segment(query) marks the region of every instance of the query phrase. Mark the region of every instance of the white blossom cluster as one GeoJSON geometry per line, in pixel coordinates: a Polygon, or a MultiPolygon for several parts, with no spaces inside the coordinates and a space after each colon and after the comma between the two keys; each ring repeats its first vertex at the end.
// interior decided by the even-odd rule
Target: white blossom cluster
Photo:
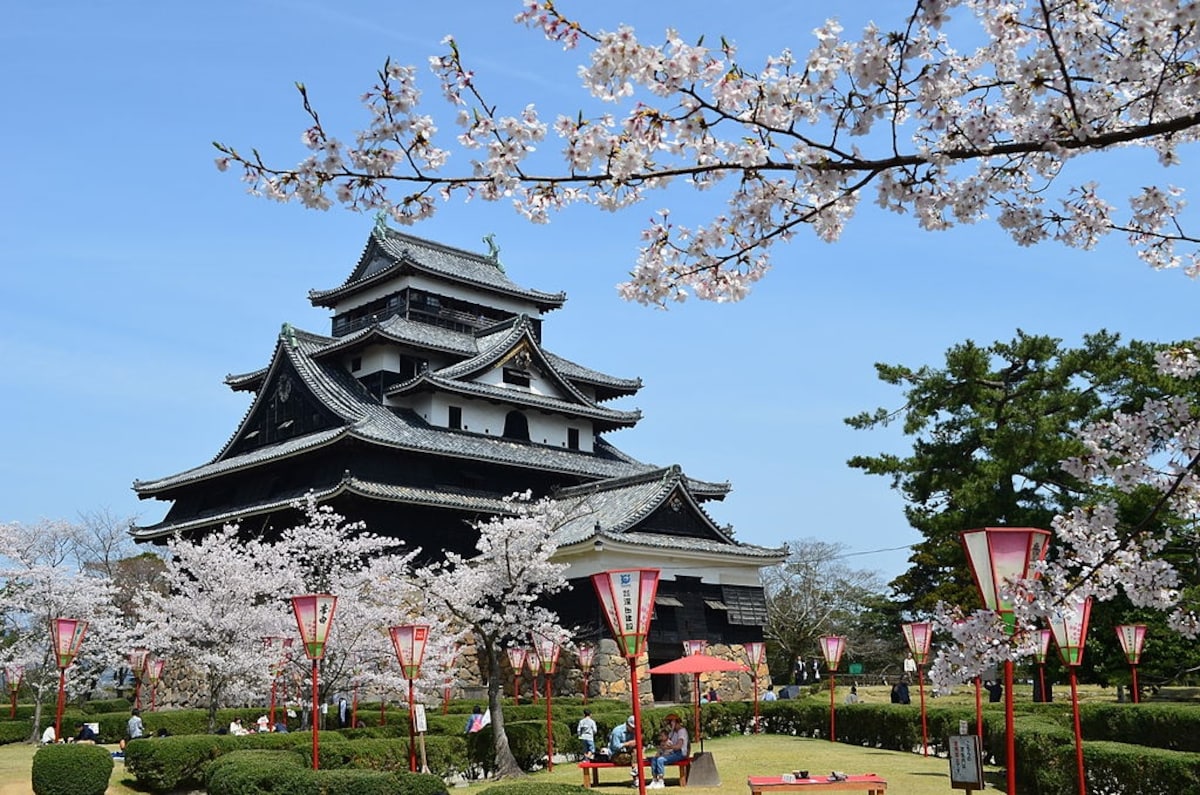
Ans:
{"type": "Polygon", "coordinates": [[[663,209],[643,232],[639,260],[619,292],[629,300],[655,304],[686,299],[738,300],[768,271],[770,248],[807,224],[821,240],[837,240],[868,188],[879,206],[913,216],[922,229],[937,230],[993,217],[1020,245],[1052,240],[1087,250],[1111,232],[1123,233],[1148,264],[1200,272],[1199,240],[1181,226],[1182,189],[1171,185],[1147,185],[1128,198],[1128,216],[1092,182],[1059,186],[1064,163],[1081,155],[1134,145],[1154,149],[1162,166],[1175,166],[1200,129],[1200,3],[1195,0],[1084,0],[1051,4],[1014,0],[917,0],[910,15],[889,28],[871,24],[854,40],[832,19],[814,31],[815,44],[805,56],[786,49],[755,70],[739,62],[735,45],[722,39],[716,48],[687,43],[669,29],[660,44],[643,41],[629,26],[594,33],[561,13],[553,0],[527,0],[517,19],[567,48],[590,47],[579,75],[594,101],[611,104],[615,112],[559,114],[549,126],[532,104],[507,115],[485,100],[451,36],[448,53],[428,59],[461,130],[456,140],[470,167],[447,173],[452,151],[439,143],[433,116],[423,113],[416,69],[387,63],[364,98],[371,120],[349,145],[329,133],[299,86],[312,123],[301,138],[313,154],[292,169],[278,169],[221,143],[217,167],[240,166],[251,192],[324,210],[336,202],[358,210],[383,209],[404,225],[429,217],[451,195],[509,201],[534,223],[575,202],[618,211],[677,181],[700,191],[722,190],[722,207],[704,224],[675,225],[663,209]],[[562,163],[535,156],[551,125],[562,144],[562,163]],[[956,24],[957,47],[946,32],[955,13],[978,24],[956,24]]]}

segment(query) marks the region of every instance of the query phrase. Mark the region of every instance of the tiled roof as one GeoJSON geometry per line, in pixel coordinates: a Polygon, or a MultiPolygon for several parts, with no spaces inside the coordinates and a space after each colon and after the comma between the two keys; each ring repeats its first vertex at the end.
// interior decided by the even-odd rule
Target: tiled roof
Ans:
{"type": "Polygon", "coordinates": [[[558,308],[567,300],[564,293],[550,293],[521,287],[511,280],[493,258],[430,241],[389,229],[382,233],[377,227],[373,232],[355,269],[344,283],[337,288],[309,291],[310,301],[315,305],[330,306],[342,297],[369,285],[393,279],[398,268],[409,268],[451,281],[531,301],[546,309],[558,308]],[[394,264],[382,269],[370,267],[378,251],[387,256],[394,264]]]}
{"type": "Polygon", "coordinates": [[[622,478],[616,478],[559,490],[551,496],[570,506],[569,513],[575,514],[556,533],[555,539],[560,546],[592,541],[598,537],[613,539],[638,546],[717,553],[774,562],[782,557],[786,550],[761,547],[737,542],[715,524],[693,499],[687,487],[688,480],[676,465],[622,478]],[[675,493],[689,503],[688,509],[697,512],[709,526],[711,535],[707,538],[637,531],[638,525],[667,501],[675,493]]]}
{"type": "Polygon", "coordinates": [[[351,493],[392,502],[457,509],[484,514],[502,514],[508,510],[503,499],[492,496],[441,489],[437,490],[374,482],[346,476],[340,483],[321,489],[302,489],[255,503],[242,505],[235,509],[210,512],[181,521],[164,521],[153,525],[134,527],[132,534],[136,540],[150,540],[220,524],[239,522],[251,517],[274,512],[288,508],[311,492],[319,502],[325,502],[344,493],[351,493]]]}
{"type": "MultiPolygon", "coordinates": [[[[271,370],[278,366],[279,357],[285,355],[307,388],[345,423],[344,427],[318,432],[225,458],[238,436],[232,437],[218,456],[207,464],[158,480],[138,481],[133,485],[140,496],[149,496],[185,484],[295,455],[303,451],[349,436],[396,449],[524,467],[593,478],[622,476],[652,469],[599,440],[593,453],[529,443],[432,426],[410,411],[394,411],[378,403],[355,378],[338,366],[315,361],[311,355],[322,347],[326,339],[296,330],[281,336],[271,370]]],[[[254,404],[268,398],[260,393],[254,404]]]]}

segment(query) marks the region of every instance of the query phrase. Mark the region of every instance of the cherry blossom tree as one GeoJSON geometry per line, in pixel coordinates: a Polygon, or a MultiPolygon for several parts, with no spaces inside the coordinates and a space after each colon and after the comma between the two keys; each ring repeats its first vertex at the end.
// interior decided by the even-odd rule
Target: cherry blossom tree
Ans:
{"type": "MultiPolygon", "coordinates": [[[[269,546],[273,561],[270,575],[281,597],[304,593],[330,593],[338,596],[338,606],[320,677],[323,701],[335,692],[349,690],[355,681],[384,693],[398,692],[408,684],[400,675],[388,633],[388,626],[411,623],[429,623],[413,605],[410,564],[418,550],[405,550],[403,542],[373,533],[361,522],[349,522],[329,505],[320,505],[311,494],[294,507],[304,510],[305,521],[283,532],[278,541],[269,546]]],[[[429,646],[430,663],[440,663],[441,643],[429,646]]],[[[285,634],[295,634],[294,621],[285,634]]],[[[296,664],[307,666],[307,661],[297,657],[296,664]]]]}
{"type": "Polygon", "coordinates": [[[167,543],[165,576],[170,588],[164,593],[149,591],[141,595],[142,615],[148,618],[139,628],[144,644],[160,656],[181,661],[201,681],[208,712],[208,731],[215,731],[217,708],[258,697],[269,689],[269,660],[260,638],[279,634],[287,618],[286,607],[271,576],[275,557],[260,542],[241,538],[237,525],[228,525],[193,541],[176,537],[167,543]]]}
{"type": "Polygon", "coordinates": [[[677,183],[714,196],[710,220],[682,225],[663,209],[644,230],[640,256],[620,294],[650,305],[685,299],[738,300],[768,271],[771,248],[806,226],[823,241],[836,241],[864,198],[894,212],[912,215],[921,230],[938,230],[991,218],[1022,246],[1050,240],[1088,250],[1109,233],[1125,236],[1141,258],[1154,267],[1200,271],[1199,238],[1184,231],[1183,189],[1164,178],[1127,196],[1125,211],[1093,180],[1070,180],[1069,161],[1102,158],[1115,147],[1150,148],[1164,168],[1178,166],[1200,128],[1200,95],[1194,90],[1200,49],[1200,5],[1192,0],[1086,0],[1061,4],[1020,0],[915,0],[908,15],[868,26],[854,39],[834,19],[819,26],[808,54],[784,50],[757,67],[739,62],[735,42],[687,43],[672,29],[654,44],[627,26],[605,32],[568,17],[551,0],[526,0],[516,19],[567,49],[588,50],[579,72],[595,114],[573,108],[549,118],[532,105],[504,110],[487,100],[486,79],[473,72],[451,36],[429,64],[460,128],[455,145],[447,144],[420,89],[417,68],[387,61],[364,98],[369,122],[349,142],[335,134],[317,113],[302,83],[298,87],[311,124],[301,138],[312,154],[290,169],[217,142],[219,169],[237,168],[254,194],[324,210],[336,203],[358,210],[381,210],[403,225],[421,221],[451,196],[512,203],[531,222],[548,222],[551,211],[582,203],[617,212],[677,183]],[[561,162],[539,151],[551,129],[560,141],[561,162]]]}
{"type": "Polygon", "coordinates": [[[507,646],[528,644],[531,632],[563,641],[568,636],[558,625],[558,616],[544,605],[545,598],[569,587],[564,575],[568,565],[550,561],[557,549],[552,535],[568,518],[561,505],[549,500],[529,502],[529,493],[505,499],[512,514],[475,523],[479,536],[476,555],[468,558],[449,552],[444,560],[415,570],[415,582],[425,599],[428,612],[442,617],[446,624],[469,628],[469,639],[485,666],[498,778],[522,775],[508,743],[503,712],[501,659],[507,646]]]}
{"type": "Polygon", "coordinates": [[[35,703],[31,739],[36,739],[40,733],[44,706],[56,698],[59,678],[51,643],[51,620],[60,617],[81,619],[89,622],[80,653],[67,672],[67,689],[70,694],[86,694],[95,688],[105,670],[120,664],[129,634],[113,604],[114,589],[110,578],[83,566],[73,554],[84,529],[64,521],[43,520],[34,524],[13,523],[0,525],[0,614],[5,642],[0,661],[21,663],[24,667],[24,683],[32,691],[35,703]]]}

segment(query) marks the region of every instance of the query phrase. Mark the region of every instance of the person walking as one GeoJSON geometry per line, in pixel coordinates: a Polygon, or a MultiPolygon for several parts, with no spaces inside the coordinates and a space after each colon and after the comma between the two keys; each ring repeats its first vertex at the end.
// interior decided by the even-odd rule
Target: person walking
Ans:
{"type": "Polygon", "coordinates": [[[597,724],[591,716],[591,712],[588,708],[583,711],[583,717],[579,722],[577,726],[577,736],[583,746],[584,754],[584,759],[590,761],[593,759],[595,751],[595,735],[597,731],[597,724]]]}

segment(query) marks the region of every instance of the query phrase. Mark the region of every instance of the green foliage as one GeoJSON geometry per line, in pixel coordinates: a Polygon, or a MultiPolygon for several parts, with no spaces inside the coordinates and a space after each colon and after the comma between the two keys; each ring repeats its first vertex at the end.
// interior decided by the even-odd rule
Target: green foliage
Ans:
{"type": "Polygon", "coordinates": [[[82,710],[86,714],[119,713],[124,713],[128,715],[133,705],[128,699],[122,698],[89,701],[84,704],[82,710]]]}
{"type": "Polygon", "coordinates": [[[43,747],[35,754],[32,765],[32,785],[35,795],[104,795],[113,769],[113,761],[109,751],[99,746],[87,745],[62,744],[43,747]]]}
{"type": "Polygon", "coordinates": [[[0,745],[17,742],[25,742],[30,739],[32,732],[31,723],[27,720],[17,720],[13,721],[6,721],[0,722],[0,745]]]}
{"type": "MultiPolygon", "coordinates": [[[[1102,332],[1085,337],[1082,346],[1068,349],[1057,339],[1018,332],[1014,340],[981,347],[969,341],[947,350],[943,368],[876,364],[879,379],[903,390],[903,409],[866,412],[846,420],[853,428],[870,429],[901,421],[904,434],[913,438],[912,452],[906,456],[885,453],[852,457],[848,464],[868,474],[886,476],[905,499],[907,522],[925,536],[910,556],[911,568],[891,583],[905,598],[905,610],[929,613],[938,600],[969,607],[979,604],[957,534],[964,529],[995,525],[1048,527],[1054,515],[1098,496],[1094,486],[1080,482],[1061,469],[1061,461],[1082,450],[1076,432],[1088,422],[1109,417],[1115,411],[1139,406],[1148,397],[1179,394],[1194,400],[1197,386],[1157,376],[1153,356],[1163,345],[1135,342],[1121,346],[1118,335],[1102,332]]],[[[1146,508],[1136,496],[1119,496],[1127,521],[1146,519],[1146,508]]]]}
{"type": "MultiPolygon", "coordinates": [[[[1096,742],[1086,741],[1084,750],[1089,791],[1112,793],[1116,795],[1147,795],[1172,792],[1177,795],[1200,795],[1200,754],[1172,752],[1113,742],[1096,742]]],[[[1074,771],[1073,745],[1071,746],[1070,770],[1074,771]]]]}
{"type": "Polygon", "coordinates": [[[1200,711],[1193,705],[1171,704],[1100,704],[1090,703],[1081,705],[1080,716],[1082,734],[1089,739],[1126,742],[1135,737],[1139,746],[1148,746],[1168,750],[1200,753],[1200,711]]]}
{"type": "Polygon", "coordinates": [[[213,760],[207,767],[204,775],[207,792],[211,795],[259,795],[267,793],[286,791],[278,788],[288,786],[293,792],[310,767],[302,755],[295,752],[256,749],[233,751],[213,760]]]}
{"type": "Polygon", "coordinates": [[[406,771],[388,772],[375,769],[357,769],[349,768],[312,770],[301,754],[283,751],[242,750],[232,752],[210,763],[205,775],[207,790],[211,795],[266,795],[273,792],[282,795],[444,795],[447,787],[439,777],[425,774],[414,774],[406,771]]]}
{"type": "MultiPolygon", "coordinates": [[[[126,748],[126,769],[136,777],[141,787],[152,791],[165,792],[184,787],[196,787],[201,784],[207,764],[218,757],[235,750],[263,749],[294,750],[304,756],[311,765],[311,734],[306,732],[278,734],[253,734],[245,736],[215,735],[191,735],[141,739],[129,742],[126,748]]],[[[321,750],[346,741],[338,732],[320,732],[321,750]]]]}

